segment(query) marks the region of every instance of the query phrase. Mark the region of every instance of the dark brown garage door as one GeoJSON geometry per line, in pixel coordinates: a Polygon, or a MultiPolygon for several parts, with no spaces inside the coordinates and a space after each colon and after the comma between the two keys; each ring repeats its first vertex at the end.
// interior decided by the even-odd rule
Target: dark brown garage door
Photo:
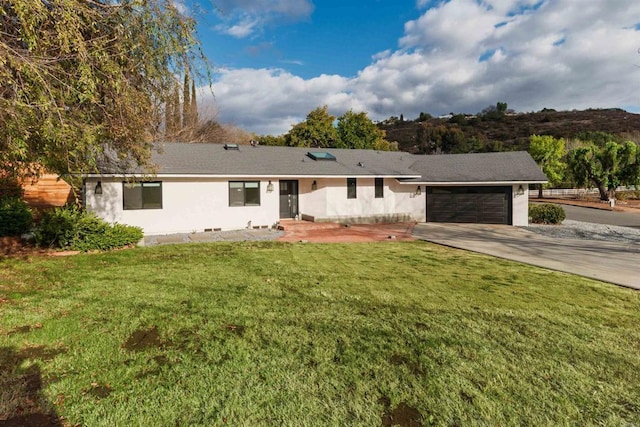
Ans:
{"type": "Polygon", "coordinates": [[[512,187],[427,187],[427,222],[436,222],[471,223],[503,224],[511,224],[511,213],[512,187]]]}

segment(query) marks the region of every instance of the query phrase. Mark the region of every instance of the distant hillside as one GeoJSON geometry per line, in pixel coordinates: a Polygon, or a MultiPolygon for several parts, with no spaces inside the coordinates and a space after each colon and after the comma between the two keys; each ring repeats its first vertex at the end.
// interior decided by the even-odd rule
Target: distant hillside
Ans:
{"type": "Polygon", "coordinates": [[[603,132],[621,136],[640,142],[640,114],[633,114],[620,109],[593,109],[582,111],[558,111],[546,109],[536,113],[513,113],[499,114],[495,112],[477,116],[459,114],[444,118],[429,118],[422,122],[412,121],[388,120],[377,125],[386,132],[386,140],[398,142],[400,150],[416,153],[485,151],[520,150],[527,150],[529,136],[533,134],[546,135],[571,139],[583,132],[603,132]]]}

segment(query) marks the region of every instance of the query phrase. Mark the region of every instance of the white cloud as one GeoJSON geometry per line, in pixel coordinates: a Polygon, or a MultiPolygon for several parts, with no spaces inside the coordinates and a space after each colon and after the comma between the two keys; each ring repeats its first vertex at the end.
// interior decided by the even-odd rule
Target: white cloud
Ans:
{"type": "Polygon", "coordinates": [[[255,19],[251,19],[250,17],[246,17],[235,24],[231,25],[224,25],[222,24],[215,27],[220,32],[230,35],[237,38],[244,38],[250,35],[255,29],[259,25],[259,21],[255,19]]]}
{"type": "Polygon", "coordinates": [[[324,75],[306,80],[285,71],[274,69],[223,70],[214,86],[220,118],[259,133],[284,133],[316,107],[327,103],[332,114],[340,115],[350,108],[368,112],[372,119],[381,119],[402,113],[407,118],[415,117],[422,111],[437,114],[452,112],[476,112],[501,100],[518,111],[532,111],[546,107],[560,109],[579,109],[591,107],[627,107],[633,110],[640,110],[640,70],[634,64],[639,64],[640,32],[636,28],[640,14],[640,2],[593,0],[587,2],[575,0],[484,0],[452,0],[429,3],[436,5],[425,10],[421,17],[405,24],[405,33],[399,41],[400,50],[372,54],[372,63],[352,78],[324,75]]]}
{"type": "Polygon", "coordinates": [[[215,10],[224,23],[214,26],[217,31],[239,38],[244,38],[256,32],[262,31],[263,27],[268,23],[276,21],[292,22],[307,19],[315,9],[310,0],[220,0],[215,2],[215,10]]]}

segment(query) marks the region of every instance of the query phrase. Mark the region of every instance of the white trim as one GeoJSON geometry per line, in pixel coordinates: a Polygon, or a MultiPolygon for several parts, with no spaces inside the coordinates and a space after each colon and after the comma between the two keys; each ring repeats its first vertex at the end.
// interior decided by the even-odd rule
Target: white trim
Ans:
{"type": "Polygon", "coordinates": [[[186,178],[235,179],[240,179],[244,178],[253,179],[314,179],[337,178],[350,178],[354,177],[359,178],[388,178],[419,179],[421,175],[398,175],[364,174],[334,175],[251,175],[210,174],[163,174],[147,175],[135,174],[131,175],[113,174],[88,174],[83,177],[90,178],[111,178],[124,179],[138,176],[141,177],[151,177],[154,179],[165,178],[186,178]]]}

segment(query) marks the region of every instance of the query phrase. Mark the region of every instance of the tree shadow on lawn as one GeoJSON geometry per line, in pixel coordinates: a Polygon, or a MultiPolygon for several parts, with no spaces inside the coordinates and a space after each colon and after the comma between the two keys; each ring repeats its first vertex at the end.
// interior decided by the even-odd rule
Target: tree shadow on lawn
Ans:
{"type": "Polygon", "coordinates": [[[25,368],[21,366],[26,360],[50,360],[58,354],[65,352],[65,349],[51,349],[44,346],[33,346],[19,350],[14,347],[0,347],[0,424],[5,427],[22,426],[41,427],[60,426],[61,422],[51,402],[46,399],[42,393],[43,380],[40,368],[36,363],[25,368]]]}

